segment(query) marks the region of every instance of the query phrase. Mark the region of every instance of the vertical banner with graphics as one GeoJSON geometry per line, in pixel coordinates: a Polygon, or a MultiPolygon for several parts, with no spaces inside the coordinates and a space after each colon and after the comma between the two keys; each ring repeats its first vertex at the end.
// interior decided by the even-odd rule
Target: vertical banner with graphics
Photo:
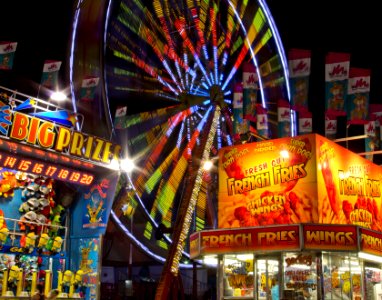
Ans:
{"type": "Polygon", "coordinates": [[[251,63],[244,63],[243,68],[243,118],[252,122],[256,122],[256,105],[257,101],[258,81],[258,76],[256,71],[256,67],[251,63]]]}
{"type": "Polygon", "coordinates": [[[372,121],[373,120],[375,120],[375,136],[376,136],[374,141],[375,143],[375,150],[381,150],[382,140],[381,128],[382,124],[382,104],[372,104],[372,102],[369,106],[372,121]]]}
{"type": "Polygon", "coordinates": [[[58,75],[61,65],[62,62],[60,61],[47,60],[44,62],[41,83],[42,86],[52,90],[55,90],[58,86],[58,75]]]}
{"type": "Polygon", "coordinates": [[[256,129],[259,135],[264,136],[262,137],[269,138],[269,133],[268,120],[267,109],[262,106],[261,104],[257,104],[256,109],[257,118],[256,119],[256,129]]]}
{"type": "Polygon", "coordinates": [[[99,77],[88,77],[82,80],[80,95],[80,100],[86,101],[90,101],[94,100],[95,92],[99,82],[99,77]]]}
{"type": "MultiPolygon", "coordinates": [[[[372,120],[365,124],[364,125],[364,131],[367,136],[365,139],[365,152],[368,152],[375,151],[377,147],[378,139],[377,135],[376,134],[376,121],[372,120]]],[[[373,160],[373,154],[368,154],[364,157],[372,162],[373,160]]]]}
{"type": "Polygon", "coordinates": [[[122,129],[126,128],[127,124],[126,124],[127,106],[118,106],[115,113],[114,125],[116,129],[122,129]]]}
{"type": "Polygon", "coordinates": [[[308,109],[308,98],[309,80],[311,61],[311,50],[291,49],[289,53],[289,77],[291,93],[291,108],[296,111],[300,112],[300,111],[308,109]]]}
{"type": "Polygon", "coordinates": [[[233,104],[233,116],[234,120],[233,127],[234,135],[237,137],[248,132],[249,128],[249,121],[243,119],[243,86],[241,83],[237,83],[234,85],[233,104]]]}
{"type": "Polygon", "coordinates": [[[326,55],[325,70],[325,108],[327,113],[333,116],[346,116],[345,105],[350,64],[350,54],[344,53],[335,53],[331,52],[326,55]]]}
{"type": "Polygon", "coordinates": [[[278,111],[278,137],[286,137],[291,135],[291,113],[290,106],[288,101],[284,99],[279,99],[277,103],[278,111]]]}
{"type": "Polygon", "coordinates": [[[0,69],[4,70],[8,70],[12,69],[13,65],[14,57],[17,46],[17,42],[0,42],[0,69]]]}
{"type": "Polygon", "coordinates": [[[102,175],[102,178],[97,179],[92,186],[88,187],[82,191],[81,196],[74,209],[72,221],[76,223],[71,226],[71,234],[75,237],[82,237],[97,236],[105,233],[106,228],[117,183],[119,177],[119,173],[115,171],[109,171],[105,170],[102,175]]]}
{"type": "Polygon", "coordinates": [[[331,140],[336,138],[337,128],[337,117],[327,112],[326,111],[325,118],[325,137],[326,137],[331,140]]]}
{"type": "Polygon", "coordinates": [[[69,269],[72,270],[74,276],[81,274],[81,280],[74,288],[74,293],[82,294],[82,299],[87,300],[99,299],[99,287],[101,270],[100,269],[101,263],[100,263],[102,247],[101,246],[102,240],[98,237],[92,237],[88,238],[75,238],[71,239],[69,256],[70,254],[70,264],[69,269]]]}
{"type": "Polygon", "coordinates": [[[349,80],[347,100],[347,118],[349,124],[366,124],[369,117],[369,103],[370,81],[370,69],[350,68],[349,80]]]}
{"type": "Polygon", "coordinates": [[[298,134],[303,134],[312,133],[312,113],[306,110],[305,111],[301,111],[299,114],[298,125],[298,134]]]}

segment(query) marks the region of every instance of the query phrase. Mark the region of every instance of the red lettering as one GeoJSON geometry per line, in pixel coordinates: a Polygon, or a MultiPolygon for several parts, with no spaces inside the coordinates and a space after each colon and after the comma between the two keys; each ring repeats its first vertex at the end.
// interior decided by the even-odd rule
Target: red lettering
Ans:
{"type": "Polygon", "coordinates": [[[22,114],[16,113],[14,113],[14,116],[12,129],[10,133],[10,138],[13,138],[19,140],[23,140],[27,137],[28,131],[27,127],[29,122],[28,117],[22,114]]]}
{"type": "Polygon", "coordinates": [[[53,146],[54,135],[53,131],[53,127],[54,127],[52,123],[43,123],[40,128],[39,135],[39,142],[42,147],[49,148],[53,146]]]}
{"type": "Polygon", "coordinates": [[[31,118],[29,129],[29,135],[27,141],[29,143],[36,144],[38,129],[40,122],[40,120],[35,118],[31,118]]]}

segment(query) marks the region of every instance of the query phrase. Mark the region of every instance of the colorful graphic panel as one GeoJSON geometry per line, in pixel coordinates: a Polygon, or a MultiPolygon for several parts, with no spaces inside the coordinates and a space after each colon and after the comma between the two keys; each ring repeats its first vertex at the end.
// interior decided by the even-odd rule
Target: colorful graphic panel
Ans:
{"type": "Polygon", "coordinates": [[[288,224],[312,222],[318,222],[317,207],[316,174],[314,146],[314,135],[306,135],[301,137],[291,138],[284,138],[255,143],[239,145],[223,148],[219,153],[219,180],[218,209],[219,219],[218,224],[219,228],[259,226],[277,224],[288,224]]]}
{"type": "Polygon", "coordinates": [[[219,167],[218,224],[219,228],[245,227],[279,224],[313,223],[328,224],[351,224],[382,231],[381,198],[380,183],[382,171],[381,167],[355,154],[324,137],[314,134],[299,136],[272,140],[223,148],[219,153],[219,167]]]}
{"type": "Polygon", "coordinates": [[[318,174],[317,179],[319,223],[342,224],[351,224],[377,230],[381,230],[381,197],[380,184],[382,168],[381,167],[322,137],[317,136],[317,162],[318,174]]]}

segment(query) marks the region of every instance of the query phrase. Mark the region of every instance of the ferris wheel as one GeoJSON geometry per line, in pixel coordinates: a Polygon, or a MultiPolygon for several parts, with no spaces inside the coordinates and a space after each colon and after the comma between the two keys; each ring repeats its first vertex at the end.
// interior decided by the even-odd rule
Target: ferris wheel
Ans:
{"type": "MultiPolygon", "coordinates": [[[[218,149],[244,140],[234,132],[234,86],[243,82],[243,73],[249,64],[256,73],[256,103],[267,111],[270,137],[277,137],[277,99],[289,99],[288,73],[284,51],[270,12],[264,0],[250,1],[234,0],[156,0],[152,1],[134,0],[105,0],[98,3],[80,2],[77,9],[72,51],[74,57],[72,80],[91,72],[99,72],[101,85],[100,94],[93,107],[99,111],[97,122],[103,122],[123,146],[128,156],[134,159],[137,168],[126,178],[127,189],[121,189],[114,205],[111,217],[115,224],[144,251],[156,259],[167,263],[169,271],[176,274],[180,263],[187,259],[187,235],[192,231],[215,227],[217,215],[216,206],[216,172],[204,170],[202,165],[206,161],[215,159],[218,149]]],[[[249,140],[254,137],[250,134],[244,136],[249,140]]]]}

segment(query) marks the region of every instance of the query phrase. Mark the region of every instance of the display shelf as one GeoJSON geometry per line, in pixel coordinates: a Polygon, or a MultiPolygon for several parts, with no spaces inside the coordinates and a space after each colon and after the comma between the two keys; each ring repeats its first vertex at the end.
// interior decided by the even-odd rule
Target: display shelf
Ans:
{"type": "MultiPolygon", "coordinates": [[[[56,232],[60,230],[63,233],[59,235],[62,239],[61,249],[66,249],[66,243],[68,231],[66,226],[62,226],[58,225],[41,223],[19,219],[7,218],[3,217],[5,223],[6,222],[9,231],[6,233],[1,233],[7,235],[6,242],[0,243],[2,250],[7,249],[11,249],[15,247],[20,247],[20,239],[27,234],[27,233],[19,229],[19,224],[22,223],[25,225],[29,225],[33,226],[38,227],[38,232],[35,237],[35,243],[37,243],[39,238],[41,238],[42,233],[49,232],[51,228],[54,228],[56,232]]],[[[54,237],[49,237],[50,239],[54,239],[54,237]]],[[[28,253],[29,255],[34,253],[28,253]]],[[[23,252],[24,254],[28,254],[27,253],[23,252]]]]}

